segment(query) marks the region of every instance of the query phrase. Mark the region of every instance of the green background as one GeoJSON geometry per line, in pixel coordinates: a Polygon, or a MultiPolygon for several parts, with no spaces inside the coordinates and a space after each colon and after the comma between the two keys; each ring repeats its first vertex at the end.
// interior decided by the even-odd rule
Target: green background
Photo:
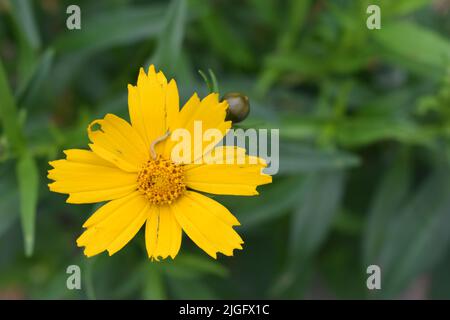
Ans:
{"type": "Polygon", "coordinates": [[[0,298],[96,298],[189,299],[204,298],[340,298],[450,298],[450,2],[446,0],[339,0],[331,1],[224,0],[126,1],[77,1],[81,9],[81,30],[66,29],[66,7],[74,1],[0,0],[0,298]],[[136,82],[139,68],[151,63],[178,81],[182,103],[195,91],[204,96],[209,90],[197,71],[212,69],[217,77],[221,94],[236,91],[250,96],[251,114],[239,128],[280,128],[280,170],[270,185],[259,187],[259,197],[218,197],[243,223],[238,229],[245,241],[245,249],[214,261],[184,237],[178,258],[153,264],[147,259],[142,232],[112,258],[103,254],[87,260],[74,242],[82,231],[81,224],[98,206],[65,204],[66,196],[48,192],[47,161],[63,157],[62,149],[87,146],[86,126],[92,120],[111,112],[127,118],[127,84],[136,82]],[[382,290],[368,291],[366,267],[374,263],[382,267],[382,290]],[[82,290],[66,289],[66,268],[73,263],[81,267],[82,290]],[[369,30],[366,26],[368,4],[378,4],[381,9],[381,30],[369,30]]]}

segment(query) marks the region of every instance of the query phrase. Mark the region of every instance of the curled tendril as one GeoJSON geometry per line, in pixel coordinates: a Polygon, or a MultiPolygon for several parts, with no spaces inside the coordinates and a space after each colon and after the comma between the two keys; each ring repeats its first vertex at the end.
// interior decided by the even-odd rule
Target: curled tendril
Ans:
{"type": "Polygon", "coordinates": [[[155,150],[155,145],[163,141],[169,137],[170,133],[170,132],[168,129],[165,134],[157,138],[151,143],[150,147],[150,151],[152,159],[155,160],[157,157],[155,150]]]}

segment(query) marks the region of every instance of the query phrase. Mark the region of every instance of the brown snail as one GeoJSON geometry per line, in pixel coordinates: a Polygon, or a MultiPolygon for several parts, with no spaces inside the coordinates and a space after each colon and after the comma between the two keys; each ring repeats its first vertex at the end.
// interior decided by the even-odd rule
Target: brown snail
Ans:
{"type": "Polygon", "coordinates": [[[229,120],[234,123],[238,123],[246,119],[250,111],[250,105],[248,97],[240,93],[235,92],[231,92],[224,95],[222,100],[226,100],[229,106],[227,110],[226,119],[228,122],[229,120]]]}

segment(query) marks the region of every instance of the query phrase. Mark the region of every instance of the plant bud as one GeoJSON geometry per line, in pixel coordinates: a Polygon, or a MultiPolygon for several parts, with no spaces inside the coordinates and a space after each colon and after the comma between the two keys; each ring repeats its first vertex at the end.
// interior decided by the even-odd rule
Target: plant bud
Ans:
{"type": "Polygon", "coordinates": [[[227,110],[226,121],[230,120],[234,123],[238,123],[246,119],[250,111],[250,106],[248,97],[240,93],[232,92],[233,93],[228,93],[223,96],[223,100],[227,101],[229,106],[227,110]]]}

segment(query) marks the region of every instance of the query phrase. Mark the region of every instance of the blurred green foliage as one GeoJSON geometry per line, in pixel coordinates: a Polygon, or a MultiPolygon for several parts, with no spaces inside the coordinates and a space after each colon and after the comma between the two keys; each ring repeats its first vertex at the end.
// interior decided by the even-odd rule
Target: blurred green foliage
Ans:
{"type": "Polygon", "coordinates": [[[424,298],[450,298],[450,5],[447,0],[301,0],[256,0],[236,1],[214,0],[135,1],[127,0],[78,1],[82,15],[82,30],[67,30],[66,24],[68,0],[0,0],[0,298],[326,298],[394,298],[415,290],[424,298]],[[222,93],[237,91],[250,96],[252,112],[240,127],[280,128],[280,172],[270,185],[261,187],[258,198],[219,197],[239,219],[246,248],[234,256],[212,260],[185,237],[178,258],[154,264],[147,260],[142,233],[117,255],[86,259],[75,243],[83,222],[97,206],[65,204],[65,196],[49,193],[46,184],[47,161],[61,157],[63,149],[87,146],[86,127],[90,121],[109,112],[127,117],[127,83],[135,83],[139,68],[153,62],[170,77],[176,77],[183,102],[196,90],[202,95],[209,91],[196,70],[215,70],[222,93]],[[366,287],[366,267],[372,263],[382,266],[382,290],[370,293],[366,287]],[[82,291],[66,289],[66,267],[77,263],[82,269],[82,291]],[[379,4],[382,16],[380,30],[366,29],[368,4],[379,4]],[[418,278],[425,279],[425,285],[417,287],[418,278]]]}

